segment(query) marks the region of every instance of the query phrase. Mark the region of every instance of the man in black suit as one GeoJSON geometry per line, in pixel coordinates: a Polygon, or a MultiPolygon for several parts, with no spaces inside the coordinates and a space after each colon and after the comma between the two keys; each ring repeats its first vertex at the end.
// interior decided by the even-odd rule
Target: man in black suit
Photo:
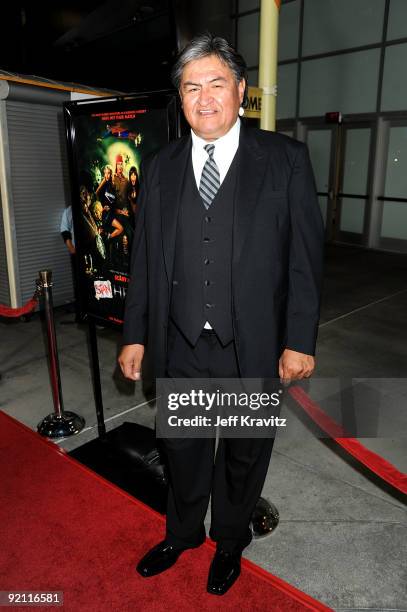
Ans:
{"type": "MultiPolygon", "coordinates": [[[[127,295],[123,347],[118,360],[126,377],[138,381],[141,369],[150,364],[155,377],[204,378],[279,378],[287,382],[312,375],[318,324],[322,270],[323,225],[307,148],[303,143],[276,133],[247,128],[240,120],[245,102],[247,82],[245,61],[225,40],[208,34],[195,38],[182,51],[173,69],[173,80],[181,98],[184,115],[191,128],[191,134],[162,148],[144,167],[138,226],[134,242],[130,287],[127,295]]],[[[170,484],[168,501],[166,539],[145,555],[136,568],[142,576],[151,576],[170,568],[185,549],[199,546],[205,539],[204,519],[212,493],[211,538],[217,542],[217,549],[209,571],[208,592],[222,596],[239,576],[241,552],[251,541],[249,522],[265,481],[274,439],[221,439],[215,455],[214,439],[165,439],[170,484]]]]}

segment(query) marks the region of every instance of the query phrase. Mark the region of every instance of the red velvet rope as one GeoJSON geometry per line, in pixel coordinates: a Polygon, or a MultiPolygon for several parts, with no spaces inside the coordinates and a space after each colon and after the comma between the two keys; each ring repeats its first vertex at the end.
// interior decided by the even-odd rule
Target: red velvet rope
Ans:
{"type": "Polygon", "coordinates": [[[26,304],[19,308],[12,308],[2,304],[0,304],[0,316],[7,317],[15,318],[29,313],[33,311],[36,307],[38,303],[38,299],[35,294],[26,304]]]}
{"type": "MultiPolygon", "coordinates": [[[[307,395],[301,387],[295,386],[289,389],[289,393],[318,426],[324,431],[350,454],[381,478],[403,493],[407,495],[407,474],[402,473],[389,462],[377,454],[363,446],[358,440],[346,436],[346,431],[332,419],[307,395]]],[[[0,316],[9,317],[18,317],[30,313],[36,308],[38,301],[36,294],[23,306],[19,308],[13,308],[0,304],[0,316]]]]}
{"type": "Polygon", "coordinates": [[[382,479],[403,493],[407,495],[407,475],[400,471],[389,462],[364,446],[356,438],[345,437],[346,433],[340,425],[339,425],[324,412],[317,403],[310,398],[300,386],[294,386],[289,389],[289,393],[318,426],[324,431],[350,454],[363,464],[382,479]]]}

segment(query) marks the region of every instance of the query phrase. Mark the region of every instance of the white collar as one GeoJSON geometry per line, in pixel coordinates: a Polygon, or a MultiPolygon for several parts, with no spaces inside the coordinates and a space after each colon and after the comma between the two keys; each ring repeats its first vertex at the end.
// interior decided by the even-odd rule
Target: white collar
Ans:
{"type": "Polygon", "coordinates": [[[230,151],[230,149],[236,150],[239,142],[240,126],[240,118],[238,117],[235,123],[228,132],[216,140],[209,142],[203,139],[199,136],[191,129],[192,143],[193,148],[202,150],[205,145],[210,144],[215,144],[215,156],[221,156],[225,152],[230,151]]]}

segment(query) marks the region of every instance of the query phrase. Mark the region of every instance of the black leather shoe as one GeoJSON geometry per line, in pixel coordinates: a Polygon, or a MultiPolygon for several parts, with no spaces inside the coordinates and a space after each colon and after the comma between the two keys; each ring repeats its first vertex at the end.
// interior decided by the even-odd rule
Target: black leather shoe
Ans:
{"type": "Polygon", "coordinates": [[[151,549],[140,561],[137,566],[137,571],[141,576],[146,577],[153,576],[165,571],[175,564],[182,552],[186,550],[185,548],[177,548],[169,544],[164,540],[151,549]]]}
{"type": "Polygon", "coordinates": [[[233,553],[224,551],[220,548],[216,553],[211,564],[208,577],[207,589],[208,593],[219,595],[222,595],[226,593],[234,583],[240,574],[240,569],[241,553],[233,553]]]}

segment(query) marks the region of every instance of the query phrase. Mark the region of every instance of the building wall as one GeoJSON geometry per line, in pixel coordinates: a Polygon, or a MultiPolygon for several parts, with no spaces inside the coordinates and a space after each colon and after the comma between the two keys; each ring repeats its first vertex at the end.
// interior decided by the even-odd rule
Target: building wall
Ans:
{"type": "MultiPolygon", "coordinates": [[[[361,234],[360,244],[370,247],[407,251],[407,80],[404,75],[407,62],[407,0],[287,0],[283,1],[280,12],[278,58],[277,128],[309,143],[315,173],[322,176],[318,188],[321,193],[328,189],[329,181],[326,166],[332,142],[322,130],[325,112],[340,111],[349,127],[344,152],[342,180],[357,189],[357,175],[351,164],[366,178],[366,187],[359,181],[359,198],[343,199],[341,218],[342,237],[361,234]],[[366,201],[362,202],[361,193],[366,190],[366,201]]],[[[258,85],[260,0],[236,0],[233,16],[236,46],[249,64],[249,85],[258,85]]],[[[321,203],[325,217],[329,219],[325,200],[321,195],[321,203]]]]}

